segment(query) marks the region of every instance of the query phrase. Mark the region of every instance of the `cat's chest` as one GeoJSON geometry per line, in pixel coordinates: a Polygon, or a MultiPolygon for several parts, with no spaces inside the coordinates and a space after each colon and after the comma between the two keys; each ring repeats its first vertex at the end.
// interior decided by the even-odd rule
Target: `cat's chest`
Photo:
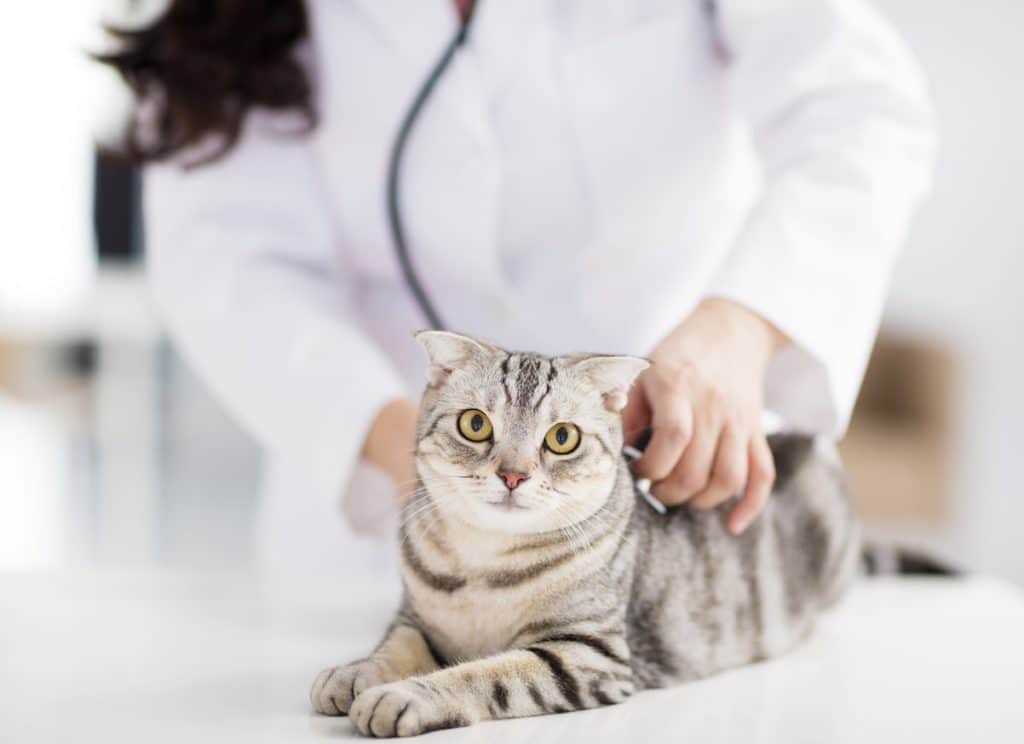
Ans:
{"type": "Polygon", "coordinates": [[[525,625],[541,616],[546,601],[523,589],[497,589],[489,587],[483,582],[470,582],[465,586],[451,593],[409,590],[409,599],[437,650],[446,658],[464,660],[486,656],[508,649],[525,625]]]}

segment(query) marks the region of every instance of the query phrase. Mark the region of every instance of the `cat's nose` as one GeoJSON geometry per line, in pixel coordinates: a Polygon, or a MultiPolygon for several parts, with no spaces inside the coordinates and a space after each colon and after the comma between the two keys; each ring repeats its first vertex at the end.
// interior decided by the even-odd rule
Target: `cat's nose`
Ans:
{"type": "Polygon", "coordinates": [[[525,473],[512,471],[498,471],[497,474],[505,484],[507,488],[511,490],[515,489],[519,484],[528,479],[529,476],[525,473]]]}

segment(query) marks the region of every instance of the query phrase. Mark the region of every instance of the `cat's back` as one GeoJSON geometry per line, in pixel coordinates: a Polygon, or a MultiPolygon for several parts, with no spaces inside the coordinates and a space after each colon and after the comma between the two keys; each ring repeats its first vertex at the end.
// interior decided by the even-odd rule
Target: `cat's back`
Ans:
{"type": "Polygon", "coordinates": [[[721,670],[783,653],[808,633],[818,612],[837,598],[855,572],[859,550],[859,534],[838,461],[829,446],[801,435],[778,435],[769,438],[776,467],[776,483],[764,512],[742,535],[732,536],[725,527],[726,508],[702,512],[679,506],[663,516],[648,509],[636,510],[638,548],[629,610],[628,639],[637,676],[644,686],[655,687],[703,677],[721,670]]]}

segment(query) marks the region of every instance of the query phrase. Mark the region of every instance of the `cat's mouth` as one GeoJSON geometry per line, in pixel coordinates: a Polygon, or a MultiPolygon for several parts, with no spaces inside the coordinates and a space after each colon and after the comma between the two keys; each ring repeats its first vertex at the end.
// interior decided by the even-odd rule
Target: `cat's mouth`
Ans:
{"type": "Polygon", "coordinates": [[[502,511],[507,511],[528,510],[528,507],[520,503],[513,492],[509,490],[503,496],[496,500],[487,500],[486,503],[502,511]]]}

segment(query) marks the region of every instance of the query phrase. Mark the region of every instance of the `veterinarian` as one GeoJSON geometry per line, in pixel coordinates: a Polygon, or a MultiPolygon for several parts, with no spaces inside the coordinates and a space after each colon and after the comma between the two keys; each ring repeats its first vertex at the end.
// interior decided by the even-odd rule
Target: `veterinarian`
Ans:
{"type": "Polygon", "coordinates": [[[144,100],[132,138],[134,153],[151,164],[144,175],[148,267],[159,308],[179,349],[269,456],[260,538],[272,564],[341,571],[374,549],[365,536],[393,533],[397,495],[410,487],[415,419],[425,364],[411,332],[429,325],[397,254],[387,191],[399,128],[445,49],[453,54],[407,135],[395,194],[412,272],[446,326],[516,348],[555,353],[583,350],[644,354],[656,362],[635,387],[624,417],[628,433],[653,426],[653,440],[635,468],[662,502],[709,509],[740,493],[728,524],[742,531],[768,497],[773,476],[764,433],[785,426],[839,437],[845,428],[879,321],[891,266],[928,184],[935,143],[933,116],[920,70],[894,30],[862,0],[482,0],[477,6],[458,0],[172,1],[168,10],[123,37],[111,57],[144,100]],[[467,18],[466,38],[449,47],[467,18]]]}

